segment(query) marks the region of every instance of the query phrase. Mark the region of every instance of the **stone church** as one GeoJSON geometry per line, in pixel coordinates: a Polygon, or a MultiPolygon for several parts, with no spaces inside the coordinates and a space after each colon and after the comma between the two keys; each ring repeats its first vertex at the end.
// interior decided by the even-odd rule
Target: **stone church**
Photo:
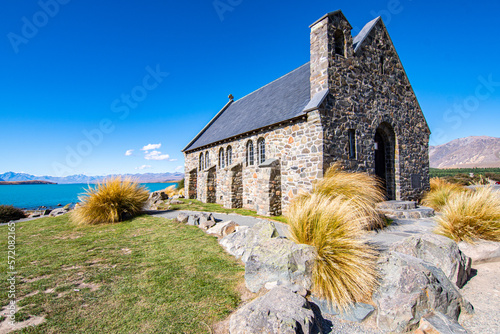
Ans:
{"type": "Polygon", "coordinates": [[[299,190],[310,190],[315,180],[322,177],[329,166],[338,161],[347,170],[365,172],[376,175],[384,181],[388,200],[417,200],[429,186],[429,168],[428,147],[430,131],[414,92],[386,28],[380,17],[368,22],[356,37],[351,36],[352,27],[340,10],[325,15],[310,26],[310,61],[298,68],[238,100],[229,95],[229,101],[183,150],[185,158],[185,179],[186,195],[204,202],[219,203],[228,208],[246,208],[255,210],[262,215],[281,215],[299,190]]]}

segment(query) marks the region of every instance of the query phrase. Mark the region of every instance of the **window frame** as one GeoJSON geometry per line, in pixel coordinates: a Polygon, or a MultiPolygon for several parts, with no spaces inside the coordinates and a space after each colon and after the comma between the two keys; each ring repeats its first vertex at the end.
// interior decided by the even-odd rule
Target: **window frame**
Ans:
{"type": "Polygon", "coordinates": [[[232,163],[232,146],[228,146],[226,149],[226,166],[228,166],[229,167],[232,163]]]}
{"type": "Polygon", "coordinates": [[[357,158],[356,138],[356,130],[354,129],[349,129],[348,132],[348,137],[349,159],[354,160],[357,158]]]}
{"type": "Polygon", "coordinates": [[[225,161],[226,163],[225,159],[224,148],[220,148],[219,153],[219,168],[221,168],[221,169],[225,168],[225,161]]]}
{"type": "Polygon", "coordinates": [[[257,143],[257,157],[258,165],[263,164],[266,159],[265,139],[266,138],[259,138],[258,142],[257,143]]]}
{"type": "Polygon", "coordinates": [[[254,147],[252,139],[247,142],[246,149],[246,165],[249,166],[253,166],[255,162],[254,159],[254,147]]]}

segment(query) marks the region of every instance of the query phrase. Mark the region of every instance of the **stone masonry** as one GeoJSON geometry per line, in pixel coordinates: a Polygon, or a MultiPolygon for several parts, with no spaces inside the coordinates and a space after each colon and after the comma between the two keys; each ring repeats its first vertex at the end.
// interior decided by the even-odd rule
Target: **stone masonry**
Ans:
{"type": "MultiPolygon", "coordinates": [[[[254,210],[263,215],[278,215],[284,212],[292,199],[301,191],[310,191],[314,181],[322,177],[327,168],[337,162],[350,171],[365,172],[379,176],[385,183],[388,199],[407,200],[418,200],[429,187],[428,145],[430,132],[423,114],[401,62],[382,20],[378,18],[368,23],[358,36],[351,37],[351,26],[340,10],[326,15],[311,25],[309,85],[310,101],[314,106],[295,117],[192,149],[190,148],[200,135],[184,150],[187,196],[206,202],[219,203],[228,208],[246,208],[254,210]],[[247,164],[247,149],[249,140],[254,144],[254,165],[247,164]],[[222,148],[223,153],[232,152],[229,166],[220,163],[219,156],[222,148]],[[259,144],[261,140],[265,140],[265,162],[259,163],[259,144]],[[208,151],[211,161],[204,160],[208,151]],[[200,164],[200,154],[204,162],[200,164]]],[[[216,117],[201,133],[211,126],[218,126],[216,117]]],[[[230,108],[219,113],[232,112],[230,108]]]]}

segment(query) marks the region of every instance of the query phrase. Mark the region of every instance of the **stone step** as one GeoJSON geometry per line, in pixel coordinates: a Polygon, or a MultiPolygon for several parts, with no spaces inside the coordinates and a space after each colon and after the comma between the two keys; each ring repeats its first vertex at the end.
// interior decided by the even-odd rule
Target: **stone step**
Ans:
{"type": "Polygon", "coordinates": [[[377,204],[377,208],[381,209],[398,210],[409,210],[416,209],[417,207],[417,203],[413,201],[402,201],[390,200],[392,201],[388,201],[382,202],[377,204]]]}
{"type": "Polygon", "coordinates": [[[401,210],[383,209],[379,209],[379,212],[384,214],[387,217],[393,219],[414,219],[434,217],[435,213],[434,209],[426,207],[417,207],[419,208],[408,210],[401,210]]]}

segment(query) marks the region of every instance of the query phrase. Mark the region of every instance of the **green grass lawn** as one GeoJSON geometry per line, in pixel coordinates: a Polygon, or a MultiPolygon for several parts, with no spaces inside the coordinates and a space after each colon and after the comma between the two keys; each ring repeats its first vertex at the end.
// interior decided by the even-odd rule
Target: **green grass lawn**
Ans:
{"type": "MultiPolygon", "coordinates": [[[[16,269],[18,273],[17,292],[20,309],[16,316],[16,321],[22,321],[34,316],[45,316],[46,322],[34,328],[25,328],[22,333],[210,333],[213,324],[226,318],[241,302],[236,286],[243,281],[244,267],[239,264],[218,245],[216,238],[207,235],[197,227],[181,225],[159,217],[141,216],[129,221],[116,224],[78,228],[69,222],[68,215],[55,218],[46,218],[16,224],[16,269]]],[[[0,276],[2,291],[7,291],[7,226],[1,226],[0,231],[0,251],[1,255],[0,276]]],[[[1,306],[8,305],[7,293],[2,293],[0,299],[1,306]]]]}
{"type": "Polygon", "coordinates": [[[234,213],[246,216],[250,216],[268,219],[278,221],[283,223],[287,223],[287,220],[285,216],[274,216],[270,217],[266,216],[260,216],[254,211],[246,209],[225,209],[222,205],[213,203],[204,203],[198,200],[192,199],[178,199],[185,204],[168,205],[164,205],[159,207],[159,209],[182,210],[202,211],[206,212],[229,213],[234,213]]]}

